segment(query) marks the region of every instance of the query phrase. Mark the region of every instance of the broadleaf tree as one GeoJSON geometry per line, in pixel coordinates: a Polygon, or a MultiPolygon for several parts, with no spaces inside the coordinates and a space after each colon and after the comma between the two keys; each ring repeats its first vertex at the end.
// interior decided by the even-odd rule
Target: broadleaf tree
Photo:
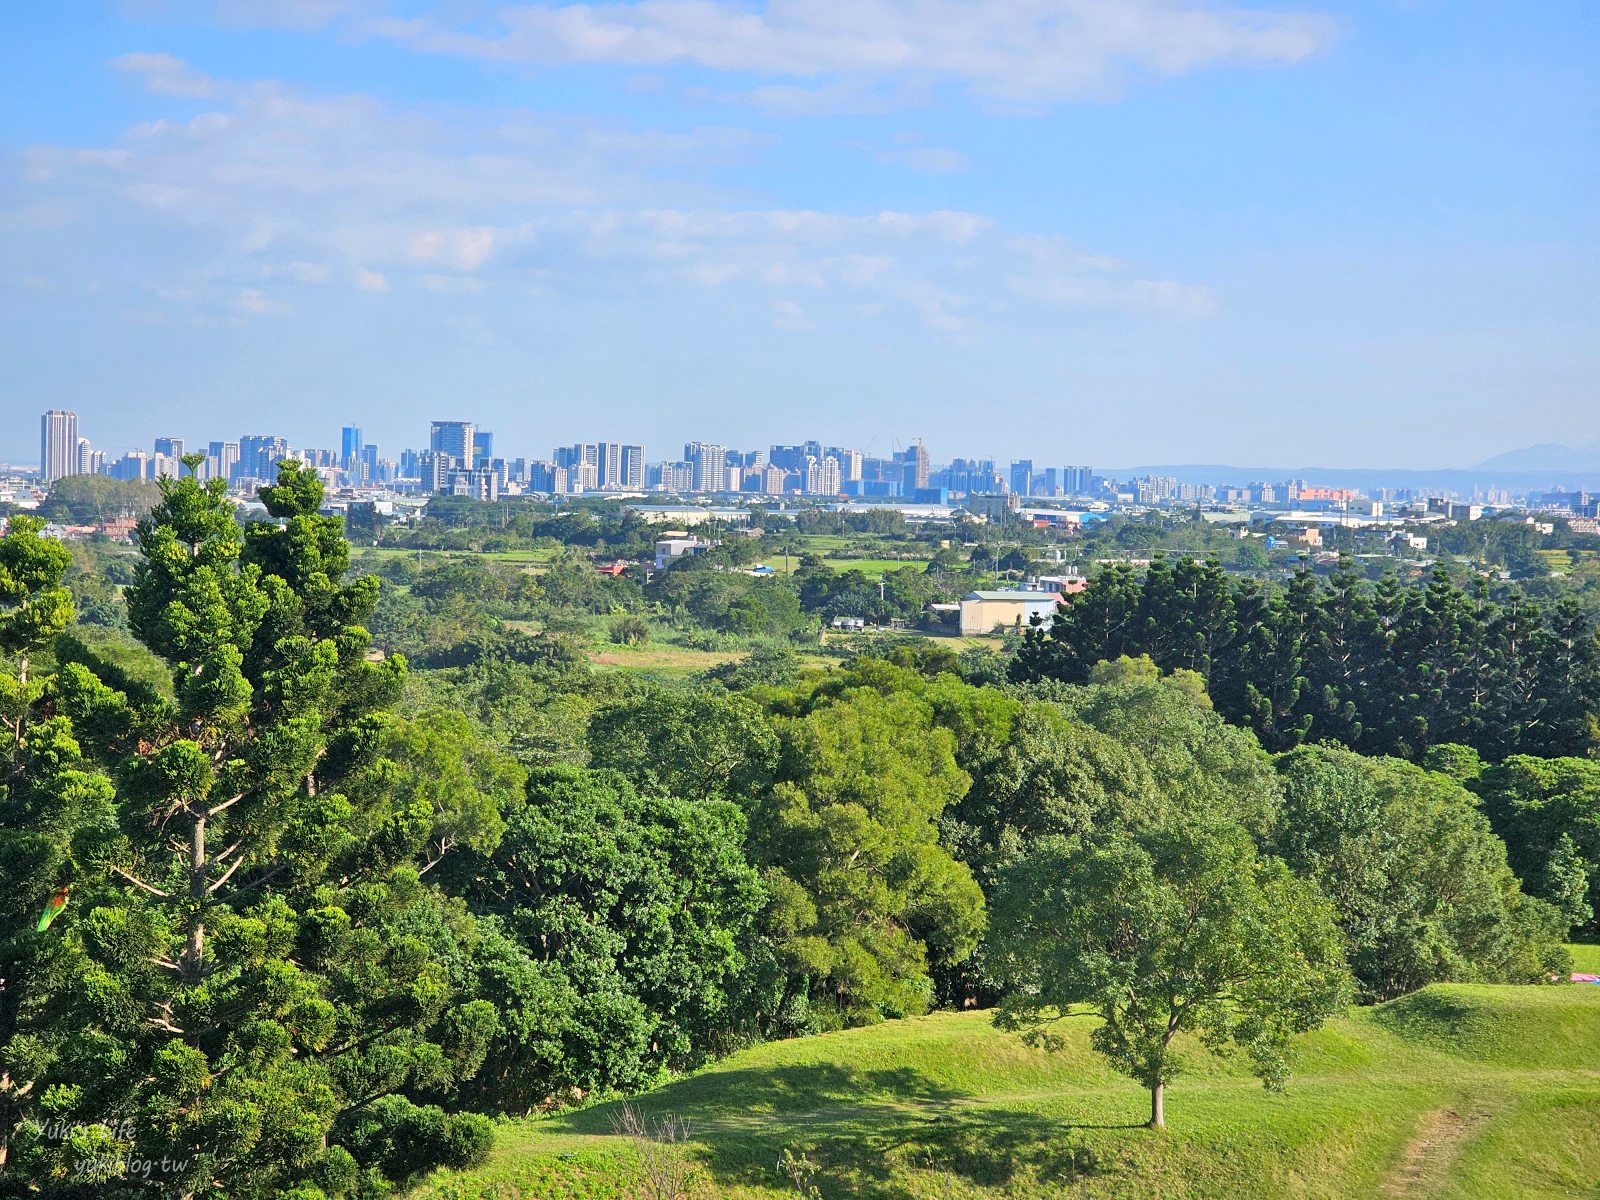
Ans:
{"type": "Polygon", "coordinates": [[[1191,1033],[1210,1047],[1239,1044],[1268,1088],[1281,1088],[1291,1065],[1291,1039],[1339,1010],[1347,999],[1349,979],[1331,909],[1314,885],[1295,878],[1280,861],[1259,857],[1247,832],[1237,826],[1185,822],[1096,838],[1048,837],[1004,871],[990,901],[989,969],[1007,985],[1000,1021],[1046,1045],[1060,1045],[1059,1025],[1088,1012],[1099,1018],[1090,1041],[1118,1069],[1149,1089],[1151,1128],[1165,1126],[1165,1088],[1181,1066],[1175,1039],[1191,1033]]]}

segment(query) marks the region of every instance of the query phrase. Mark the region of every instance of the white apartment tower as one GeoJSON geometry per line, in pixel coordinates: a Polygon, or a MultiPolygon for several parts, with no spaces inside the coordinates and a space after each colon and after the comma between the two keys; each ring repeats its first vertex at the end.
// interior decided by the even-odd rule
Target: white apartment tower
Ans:
{"type": "Polygon", "coordinates": [[[701,493],[717,493],[727,490],[727,475],[726,448],[720,445],[695,442],[685,444],[685,460],[693,464],[694,470],[693,491],[701,493]]]}
{"type": "Polygon", "coordinates": [[[65,410],[49,410],[41,417],[41,473],[43,481],[47,485],[60,478],[74,474],[77,469],[79,453],[78,446],[77,413],[65,410]]]}

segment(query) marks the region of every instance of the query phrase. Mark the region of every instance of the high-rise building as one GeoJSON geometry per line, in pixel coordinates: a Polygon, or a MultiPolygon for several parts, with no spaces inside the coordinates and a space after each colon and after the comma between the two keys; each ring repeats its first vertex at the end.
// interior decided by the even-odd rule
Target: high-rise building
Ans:
{"type": "Polygon", "coordinates": [[[863,455],[861,451],[839,447],[828,447],[825,451],[825,457],[836,459],[840,465],[841,481],[853,481],[862,479],[863,455]]]}
{"type": "Polygon", "coordinates": [[[57,479],[74,474],[78,464],[77,413],[65,410],[49,410],[41,417],[41,475],[44,483],[48,485],[57,479]]]}
{"type": "Polygon", "coordinates": [[[94,463],[95,456],[89,438],[79,437],[76,441],[75,469],[73,473],[80,475],[97,473],[94,463]]]}
{"type": "Polygon", "coordinates": [[[786,471],[804,471],[806,466],[807,450],[804,445],[772,445],[768,458],[769,463],[786,471]]]}
{"type": "Polygon", "coordinates": [[[554,454],[555,465],[566,472],[566,485],[563,490],[574,493],[597,490],[602,486],[605,446],[599,443],[577,443],[571,446],[558,447],[554,454]]]}
{"type": "Polygon", "coordinates": [[[240,457],[240,443],[228,441],[210,441],[207,450],[207,467],[209,477],[231,480],[234,476],[240,457]]]}
{"type": "Polygon", "coordinates": [[[1092,493],[1092,469],[1088,466],[1068,466],[1063,469],[1063,489],[1070,495],[1088,495],[1092,493]]]}
{"type": "Polygon", "coordinates": [[[355,425],[347,425],[342,428],[341,439],[341,465],[347,468],[361,455],[364,443],[362,429],[355,425]]]}
{"type": "Polygon", "coordinates": [[[685,445],[684,459],[694,466],[693,490],[702,493],[713,493],[727,490],[727,475],[726,448],[720,445],[697,442],[690,442],[685,445]]]}
{"type": "Polygon", "coordinates": [[[838,460],[831,457],[820,459],[808,457],[804,480],[804,490],[807,494],[818,495],[839,495],[841,480],[838,460]]]}
{"type": "Polygon", "coordinates": [[[471,467],[475,456],[476,431],[474,423],[457,421],[434,421],[431,426],[429,448],[433,453],[449,455],[458,466],[471,467]]]}
{"type": "Polygon", "coordinates": [[[559,447],[555,450],[555,461],[557,466],[564,467],[570,472],[580,467],[587,466],[594,468],[596,477],[599,477],[601,461],[601,445],[597,443],[577,443],[571,446],[559,447]]]}
{"type": "Polygon", "coordinates": [[[442,488],[438,489],[449,495],[469,497],[476,500],[493,502],[500,498],[499,473],[490,466],[470,469],[458,468],[449,470],[442,488]]]}
{"type": "Polygon", "coordinates": [[[273,435],[243,435],[239,442],[239,459],[232,478],[274,481],[277,474],[277,464],[290,456],[286,438],[273,435]]]}
{"type": "Polygon", "coordinates": [[[523,481],[528,490],[534,492],[553,493],[565,490],[565,471],[549,461],[533,460],[526,463],[523,481]],[[563,476],[558,487],[557,473],[563,476]]]}
{"type": "Polygon", "coordinates": [[[622,461],[622,447],[620,443],[607,442],[597,444],[599,487],[610,489],[617,489],[622,487],[623,466],[622,461]]]}
{"type": "Polygon", "coordinates": [[[624,444],[621,449],[621,466],[620,487],[629,490],[642,490],[645,484],[646,454],[644,446],[640,444],[624,444]]]}
{"type": "Polygon", "coordinates": [[[165,437],[159,437],[154,440],[154,456],[161,456],[180,461],[185,451],[185,442],[183,438],[165,437]]]}
{"type": "Polygon", "coordinates": [[[149,457],[144,451],[133,450],[128,452],[111,466],[109,474],[115,479],[138,481],[150,478],[149,457]]]}
{"type": "Polygon", "coordinates": [[[1031,494],[1033,489],[1033,465],[1032,460],[1015,460],[1011,463],[1009,478],[1009,489],[1011,493],[1020,496],[1027,496],[1031,494]]]}
{"type": "Polygon", "coordinates": [[[676,494],[682,494],[693,490],[695,464],[686,461],[662,462],[655,471],[658,476],[658,486],[661,491],[676,494]]]}
{"type": "Polygon", "coordinates": [[[930,469],[929,457],[922,441],[919,437],[906,450],[895,453],[894,459],[900,468],[899,478],[903,493],[928,488],[930,469]]]}
{"type": "Polygon", "coordinates": [[[417,477],[424,490],[435,493],[443,491],[453,462],[452,456],[428,450],[419,453],[417,457],[417,477]]]}
{"type": "Polygon", "coordinates": [[[768,495],[783,495],[786,491],[791,477],[790,473],[780,466],[770,464],[761,472],[761,492],[768,495]]]}
{"type": "Polygon", "coordinates": [[[594,462],[599,488],[615,490],[636,490],[645,487],[645,451],[642,445],[607,442],[573,447],[573,462],[594,462]]]}

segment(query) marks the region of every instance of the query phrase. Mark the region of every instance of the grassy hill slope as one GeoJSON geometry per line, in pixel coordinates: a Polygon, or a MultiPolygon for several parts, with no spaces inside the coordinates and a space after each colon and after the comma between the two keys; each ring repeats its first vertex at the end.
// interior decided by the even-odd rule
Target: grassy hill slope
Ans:
{"type": "MultiPolygon", "coordinates": [[[[1356,1010],[1305,1039],[1288,1095],[1268,1095],[1237,1060],[1186,1047],[1187,1071],[1168,1091],[1166,1133],[1143,1130],[1148,1098],[1136,1085],[1110,1071],[1086,1044],[1091,1019],[1085,1016],[1062,1053],[1041,1052],[994,1028],[988,1013],[942,1014],[758,1047],[636,1099],[640,1111],[687,1118],[693,1131],[684,1153],[697,1164],[701,1196],[752,1199],[796,1194],[775,1167],[784,1148],[805,1153],[818,1167],[814,1181],[824,1198],[1143,1197],[1194,1200],[1205,1197],[1423,1197],[1459,1200],[1593,1195],[1600,1191],[1600,986],[1519,988],[1440,985],[1376,1009],[1356,1010]]],[[[612,1132],[617,1105],[605,1104],[555,1117],[504,1124],[491,1162],[475,1172],[437,1175],[415,1193],[430,1200],[566,1197],[611,1200],[638,1195],[638,1161],[629,1140],[612,1132]]]]}

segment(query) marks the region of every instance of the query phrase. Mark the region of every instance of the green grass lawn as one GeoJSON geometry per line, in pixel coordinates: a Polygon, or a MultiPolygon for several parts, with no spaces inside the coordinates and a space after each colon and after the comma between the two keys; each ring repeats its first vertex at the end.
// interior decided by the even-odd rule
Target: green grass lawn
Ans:
{"type": "MultiPolygon", "coordinates": [[[[1112,1072],[1088,1046],[1089,1017],[1069,1031],[1067,1048],[1052,1055],[994,1028],[988,1012],[946,1013],[757,1047],[635,1099],[646,1116],[676,1115],[691,1123],[684,1154],[695,1166],[699,1196],[753,1200],[796,1194],[775,1166],[784,1149],[803,1154],[817,1167],[813,1182],[824,1199],[1159,1197],[1168,1200],[1411,1196],[1455,1200],[1594,1195],[1600,1179],[1600,988],[1581,985],[1541,988],[1447,985],[1343,1017],[1301,1040],[1299,1066],[1286,1095],[1268,1094],[1239,1060],[1185,1047],[1186,1071],[1169,1089],[1167,1131],[1146,1131],[1147,1097],[1134,1083],[1112,1072]]],[[[471,1173],[438,1173],[415,1191],[416,1200],[558,1197],[613,1200],[644,1195],[633,1143],[612,1131],[619,1104],[602,1104],[560,1116],[505,1122],[490,1162],[471,1173]]]]}
{"type": "Polygon", "coordinates": [[[1573,957],[1573,971],[1582,973],[1600,974],[1600,944],[1569,944],[1567,948],[1573,957]]]}

